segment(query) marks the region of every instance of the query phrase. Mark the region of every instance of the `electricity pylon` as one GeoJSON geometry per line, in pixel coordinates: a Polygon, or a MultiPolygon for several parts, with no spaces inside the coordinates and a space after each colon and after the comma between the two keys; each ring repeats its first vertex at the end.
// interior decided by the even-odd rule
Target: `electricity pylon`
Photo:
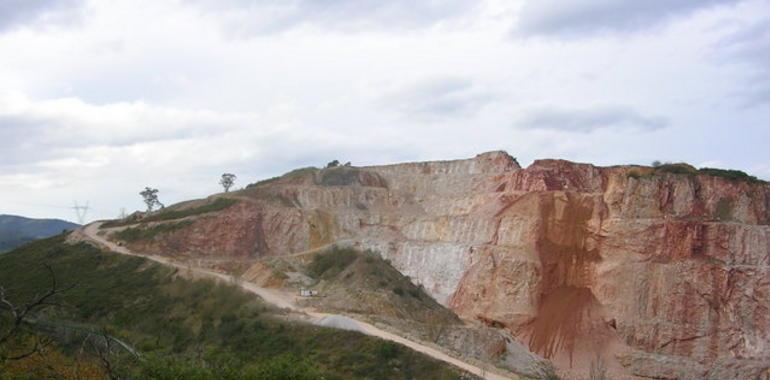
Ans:
{"type": "Polygon", "coordinates": [[[89,206],[89,202],[88,200],[84,206],[79,205],[77,201],[75,201],[73,206],[72,209],[74,209],[76,213],[77,219],[79,224],[83,225],[88,211],[90,207],[89,206]]]}

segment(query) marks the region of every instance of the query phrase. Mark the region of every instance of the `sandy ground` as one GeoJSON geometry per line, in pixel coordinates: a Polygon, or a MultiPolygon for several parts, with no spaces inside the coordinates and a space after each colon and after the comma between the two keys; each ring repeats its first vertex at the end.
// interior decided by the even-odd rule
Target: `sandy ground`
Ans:
{"type": "Polygon", "coordinates": [[[85,238],[112,251],[126,255],[137,256],[152,260],[159,263],[185,270],[190,270],[203,277],[213,278],[231,282],[247,291],[257,295],[267,302],[281,308],[306,314],[312,318],[311,322],[318,325],[340,329],[356,331],[400,344],[438,360],[445,362],[488,380],[498,380],[519,379],[514,376],[504,376],[451,356],[435,348],[402,337],[378,328],[368,323],[345,316],[333,314],[321,313],[297,306],[295,296],[289,293],[260,287],[248,282],[236,281],[233,276],[174,262],[168,258],[155,255],[138,254],[114,243],[99,235],[101,222],[94,222],[84,227],[80,230],[85,238]]]}

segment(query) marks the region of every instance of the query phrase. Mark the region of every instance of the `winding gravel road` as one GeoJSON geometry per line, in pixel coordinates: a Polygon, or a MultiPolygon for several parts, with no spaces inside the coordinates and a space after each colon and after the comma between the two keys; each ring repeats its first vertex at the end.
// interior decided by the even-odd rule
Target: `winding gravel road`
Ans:
{"type": "Polygon", "coordinates": [[[340,329],[356,331],[400,344],[438,360],[445,362],[488,380],[511,380],[518,379],[518,377],[506,377],[448,355],[435,348],[405,338],[378,328],[368,323],[346,316],[316,312],[296,305],[294,296],[288,293],[260,287],[248,282],[236,281],[233,276],[204,269],[189,266],[174,262],[168,258],[155,255],[138,254],[103,237],[98,235],[102,222],[94,222],[80,229],[84,237],[93,242],[110,250],[121,254],[146,258],[165,265],[185,270],[190,270],[199,275],[222,280],[233,283],[247,291],[257,295],[267,302],[281,308],[303,313],[311,317],[314,324],[340,329]]]}

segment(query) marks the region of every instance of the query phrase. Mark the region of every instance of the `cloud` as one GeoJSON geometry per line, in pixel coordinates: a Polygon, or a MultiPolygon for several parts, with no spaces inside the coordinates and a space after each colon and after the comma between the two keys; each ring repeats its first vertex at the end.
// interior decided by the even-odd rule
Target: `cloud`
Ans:
{"type": "Polygon", "coordinates": [[[16,27],[32,23],[50,26],[50,25],[68,21],[73,17],[77,8],[81,6],[82,0],[2,0],[0,3],[0,32],[16,27]]]}
{"type": "MultiPolygon", "coordinates": [[[[770,103],[770,17],[766,16],[764,18],[740,27],[723,38],[714,45],[715,50],[719,53],[720,62],[733,65],[737,64],[746,66],[750,71],[749,77],[737,93],[742,107],[753,107],[770,103]]],[[[770,13],[770,7],[766,7],[765,11],[770,13]]]]}
{"type": "Polygon", "coordinates": [[[387,108],[396,109],[405,116],[423,119],[441,119],[471,116],[477,112],[484,106],[494,100],[492,96],[474,84],[471,80],[457,77],[444,77],[425,80],[407,86],[391,92],[383,97],[381,103],[387,108]]]}
{"type": "Polygon", "coordinates": [[[140,102],[123,102],[100,105],[87,103],[77,98],[68,98],[34,101],[23,95],[10,93],[0,96],[0,147],[6,155],[1,163],[5,165],[23,162],[37,162],[55,157],[58,151],[94,146],[122,146],[168,140],[179,140],[225,133],[235,128],[259,124],[259,118],[252,114],[221,113],[208,110],[194,109],[190,110],[153,106],[140,102]]]}
{"type": "Polygon", "coordinates": [[[600,129],[623,129],[645,131],[660,129],[668,125],[668,121],[664,117],[642,115],[630,107],[615,105],[602,105],[585,108],[567,108],[556,106],[539,107],[528,110],[516,123],[517,127],[528,129],[550,130],[585,133],[600,129]]]}
{"type": "Polygon", "coordinates": [[[282,32],[296,27],[309,26],[328,30],[357,31],[372,29],[416,29],[431,26],[443,20],[467,13],[474,9],[479,3],[474,0],[419,1],[405,0],[382,1],[378,0],[227,0],[188,0],[189,4],[198,6],[205,12],[215,14],[231,32],[242,35],[255,35],[282,32]]]}
{"type": "Polygon", "coordinates": [[[590,34],[601,32],[632,32],[648,28],[678,16],[688,15],[698,10],[713,6],[736,3],[737,0],[577,0],[570,1],[549,0],[530,0],[525,3],[520,12],[516,32],[527,35],[564,36],[590,34]]]}

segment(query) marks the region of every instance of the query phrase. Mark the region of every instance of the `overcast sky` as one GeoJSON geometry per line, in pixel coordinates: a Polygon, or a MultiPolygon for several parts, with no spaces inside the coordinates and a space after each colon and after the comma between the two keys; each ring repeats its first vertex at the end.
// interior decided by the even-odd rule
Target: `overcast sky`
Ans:
{"type": "Polygon", "coordinates": [[[131,211],[142,207],[138,192],[145,186],[157,187],[165,204],[218,192],[218,176],[225,171],[238,174],[237,187],[302,166],[322,166],[333,158],[359,165],[421,160],[464,158],[489,150],[505,149],[525,166],[539,158],[560,158],[603,165],[682,160],[700,166],[736,168],[770,180],[770,0],[536,0],[519,2],[506,0],[147,0],[0,0],[0,213],[74,219],[71,203],[89,201],[93,209],[88,219],[116,217],[122,206],[131,211]]]}

